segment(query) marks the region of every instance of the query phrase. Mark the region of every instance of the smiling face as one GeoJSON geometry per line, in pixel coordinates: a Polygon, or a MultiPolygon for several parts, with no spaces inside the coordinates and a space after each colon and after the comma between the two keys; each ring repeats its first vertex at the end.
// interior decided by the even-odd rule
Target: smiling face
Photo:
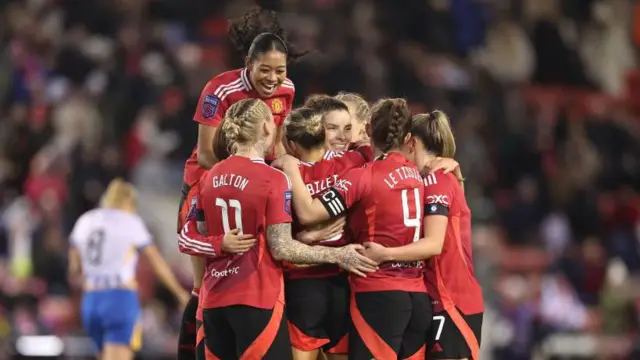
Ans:
{"type": "Polygon", "coordinates": [[[250,80],[257,93],[262,97],[271,97],[282,84],[286,78],[287,74],[287,58],[285,54],[277,50],[271,50],[259,55],[255,60],[247,59],[246,67],[250,70],[250,80]]]}
{"type": "Polygon", "coordinates": [[[350,114],[346,111],[342,110],[336,110],[328,112],[324,116],[325,140],[325,144],[330,150],[339,151],[346,151],[352,138],[352,123],[350,114]]]}

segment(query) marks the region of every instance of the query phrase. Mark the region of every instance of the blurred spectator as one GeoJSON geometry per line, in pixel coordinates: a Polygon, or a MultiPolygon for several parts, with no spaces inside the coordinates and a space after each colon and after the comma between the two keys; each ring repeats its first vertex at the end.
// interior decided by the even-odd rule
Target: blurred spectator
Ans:
{"type": "MultiPolygon", "coordinates": [[[[640,21],[640,5],[620,0],[513,0],[405,0],[402,7],[391,1],[353,0],[269,0],[264,5],[278,10],[297,47],[310,53],[290,68],[299,103],[310,93],[357,91],[372,101],[380,97],[405,96],[416,112],[440,108],[449,114],[457,137],[457,156],[466,178],[465,192],[474,214],[475,267],[487,297],[482,359],[531,359],[535,352],[545,358],[615,356],[628,359],[638,339],[640,314],[640,128],[635,104],[640,21]],[[570,352],[589,350],[560,335],[582,336],[596,346],[590,356],[570,352]]],[[[177,272],[190,284],[189,267],[175,249],[174,228],[183,164],[196,142],[197,126],[191,119],[203,84],[214,75],[244,62],[226,43],[226,17],[241,14],[254,1],[0,1],[0,314],[0,337],[34,334],[79,335],[77,284],[69,283],[66,274],[67,234],[77,216],[96,205],[107,182],[117,175],[132,179],[140,190],[140,211],[177,272]]],[[[158,359],[174,351],[179,311],[140,263],[145,341],[143,357],[158,359]]]]}

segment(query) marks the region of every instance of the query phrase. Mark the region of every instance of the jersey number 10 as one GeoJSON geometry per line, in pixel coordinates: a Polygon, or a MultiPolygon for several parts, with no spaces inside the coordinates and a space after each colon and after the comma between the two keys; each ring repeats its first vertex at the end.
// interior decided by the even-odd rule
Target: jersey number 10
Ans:
{"type": "Polygon", "coordinates": [[[223,230],[225,234],[229,233],[231,230],[229,222],[229,208],[233,208],[235,211],[235,228],[239,230],[239,234],[243,234],[241,203],[235,199],[229,199],[228,202],[221,198],[216,198],[216,206],[221,207],[222,216],[223,230]]]}
{"type": "Polygon", "coordinates": [[[416,212],[415,217],[411,217],[409,203],[409,190],[405,189],[401,192],[403,215],[404,225],[407,227],[412,227],[415,229],[413,239],[414,242],[420,240],[420,231],[422,223],[421,214],[421,209],[420,196],[419,189],[415,188],[413,190],[413,194],[416,212]]]}

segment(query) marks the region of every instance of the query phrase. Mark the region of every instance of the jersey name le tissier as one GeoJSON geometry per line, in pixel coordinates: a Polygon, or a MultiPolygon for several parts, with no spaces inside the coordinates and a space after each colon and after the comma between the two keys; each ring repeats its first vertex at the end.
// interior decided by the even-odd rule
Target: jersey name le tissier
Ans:
{"type": "MultiPolygon", "coordinates": [[[[193,120],[200,124],[215,127],[219,127],[228,108],[241,100],[249,98],[260,98],[269,106],[272,111],[276,125],[280,127],[291,110],[295,94],[295,88],[293,82],[287,78],[280,87],[268,98],[261,98],[250,82],[247,69],[243,68],[225,72],[211,79],[205,86],[200,96],[193,120]]],[[[199,166],[197,160],[197,144],[190,157],[185,163],[184,182],[192,187],[199,180],[205,169],[199,166]]]]}
{"type": "MultiPolygon", "coordinates": [[[[319,198],[332,216],[337,216],[348,210],[348,228],[355,243],[374,242],[387,247],[396,247],[409,244],[420,239],[422,219],[423,199],[424,188],[421,175],[417,167],[399,153],[390,153],[360,168],[354,169],[346,173],[342,180],[319,198]]],[[[364,278],[356,276],[351,276],[352,289],[357,292],[376,291],[397,291],[426,292],[423,276],[424,261],[414,262],[390,262],[381,264],[380,269],[364,278]]]]}
{"type": "Polygon", "coordinates": [[[139,250],[151,244],[152,239],[143,221],[138,215],[114,209],[98,208],[89,211],[82,215],[76,222],[70,236],[71,243],[78,251],[81,259],[85,290],[90,291],[116,289],[120,288],[133,289],[137,287],[135,276],[139,250]]]}
{"type": "Polygon", "coordinates": [[[471,237],[471,213],[466,201],[463,190],[455,176],[438,171],[425,177],[424,182],[425,191],[424,196],[424,210],[425,216],[438,215],[448,216],[448,223],[444,242],[441,254],[428,260],[425,270],[425,281],[430,295],[434,303],[434,311],[438,312],[455,306],[463,313],[468,315],[483,312],[484,308],[482,290],[475,277],[473,263],[471,237]]]}
{"type": "Polygon", "coordinates": [[[258,241],[251,249],[242,254],[223,254],[215,258],[207,258],[206,267],[201,294],[202,307],[206,309],[236,305],[245,305],[267,309],[273,308],[283,288],[283,274],[281,264],[272,257],[267,241],[266,234],[268,226],[291,222],[291,195],[289,178],[283,173],[269,166],[261,159],[253,159],[237,156],[232,156],[218,163],[204,175],[199,184],[198,206],[204,214],[207,233],[212,236],[223,235],[237,228],[245,234],[253,234],[258,241]]]}
{"type": "MultiPolygon", "coordinates": [[[[371,146],[364,146],[344,152],[339,152],[327,151],[322,160],[314,163],[302,162],[299,167],[301,175],[311,196],[317,198],[335,184],[350,170],[364,165],[372,160],[373,156],[373,152],[371,146]]],[[[327,277],[339,274],[341,270],[339,266],[331,264],[322,264],[317,266],[307,267],[285,267],[285,277],[289,279],[312,278],[318,278],[327,277]]],[[[332,246],[337,247],[346,245],[350,242],[350,238],[346,232],[342,233],[330,239],[316,243],[315,245],[332,246]]],[[[296,221],[294,212],[293,234],[295,235],[304,228],[296,221]]]]}

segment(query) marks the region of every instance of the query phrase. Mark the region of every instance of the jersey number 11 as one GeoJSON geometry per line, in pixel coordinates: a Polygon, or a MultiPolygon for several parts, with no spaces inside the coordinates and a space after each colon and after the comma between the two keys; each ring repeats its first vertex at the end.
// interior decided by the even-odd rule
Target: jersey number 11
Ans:
{"type": "Polygon", "coordinates": [[[229,199],[228,202],[221,198],[216,198],[216,206],[221,207],[222,217],[223,230],[225,234],[229,233],[231,230],[229,222],[229,208],[233,208],[235,211],[235,228],[239,229],[239,234],[242,236],[243,232],[241,204],[238,200],[234,199],[229,199]]]}

